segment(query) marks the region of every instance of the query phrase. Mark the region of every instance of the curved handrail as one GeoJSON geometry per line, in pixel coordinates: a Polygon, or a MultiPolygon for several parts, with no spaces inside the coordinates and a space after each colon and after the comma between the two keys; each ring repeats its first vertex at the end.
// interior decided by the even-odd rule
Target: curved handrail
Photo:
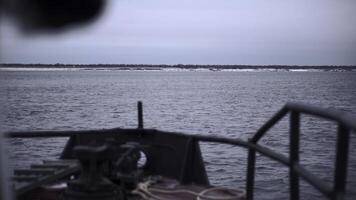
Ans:
{"type": "Polygon", "coordinates": [[[331,120],[336,121],[342,124],[351,130],[356,131],[356,117],[345,112],[339,110],[328,108],[322,108],[309,105],[305,104],[297,103],[292,102],[294,103],[287,103],[284,107],[290,111],[295,111],[301,113],[308,114],[331,120]]]}
{"type": "Polygon", "coordinates": [[[326,119],[336,121],[346,126],[351,130],[356,131],[356,117],[350,115],[344,112],[342,112],[338,110],[322,108],[317,107],[299,103],[289,102],[291,103],[288,103],[281,109],[261,127],[251,139],[251,142],[258,142],[259,140],[264,134],[266,132],[291,111],[312,115],[326,119]]]}
{"type": "Polygon", "coordinates": [[[257,143],[262,136],[272,127],[279,121],[288,113],[288,109],[285,107],[284,107],[280,110],[271,118],[262,126],[261,127],[256,133],[250,140],[251,142],[256,143],[257,143]]]}

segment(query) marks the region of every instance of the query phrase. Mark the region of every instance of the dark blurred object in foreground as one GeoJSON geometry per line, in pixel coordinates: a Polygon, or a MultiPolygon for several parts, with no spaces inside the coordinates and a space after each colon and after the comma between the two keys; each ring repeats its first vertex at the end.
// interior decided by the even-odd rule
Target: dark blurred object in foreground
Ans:
{"type": "Polygon", "coordinates": [[[2,0],[2,8],[8,16],[14,19],[23,30],[28,32],[45,31],[55,31],[72,26],[90,22],[99,16],[105,5],[105,0],[2,0]]]}

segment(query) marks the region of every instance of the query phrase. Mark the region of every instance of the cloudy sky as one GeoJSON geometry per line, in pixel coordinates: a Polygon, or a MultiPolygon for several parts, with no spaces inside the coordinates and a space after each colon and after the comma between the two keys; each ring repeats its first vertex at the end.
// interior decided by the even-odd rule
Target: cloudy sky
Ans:
{"type": "Polygon", "coordinates": [[[320,65],[356,65],[356,0],[350,0],[220,0],[113,0],[108,3],[104,14],[94,23],[60,34],[23,35],[13,24],[5,20],[1,25],[0,34],[0,62],[9,63],[13,62],[20,63],[125,63],[148,64],[259,64],[320,65]]]}

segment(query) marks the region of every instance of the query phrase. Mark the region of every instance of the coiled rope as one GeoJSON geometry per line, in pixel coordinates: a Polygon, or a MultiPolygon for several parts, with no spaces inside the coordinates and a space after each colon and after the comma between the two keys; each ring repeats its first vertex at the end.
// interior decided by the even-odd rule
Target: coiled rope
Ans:
{"type": "Polygon", "coordinates": [[[154,194],[153,193],[153,192],[165,194],[173,194],[184,193],[189,194],[195,196],[197,200],[240,200],[245,199],[245,194],[246,196],[245,190],[241,189],[235,189],[223,187],[214,187],[206,189],[198,193],[190,190],[184,189],[175,189],[177,190],[170,189],[154,188],[150,187],[153,182],[153,181],[149,179],[146,181],[138,184],[137,188],[136,189],[132,191],[132,194],[138,195],[142,197],[143,199],[148,200],[166,200],[154,194]],[[236,194],[233,196],[225,197],[213,195],[207,195],[208,192],[212,192],[213,191],[226,191],[233,192],[236,194]]]}

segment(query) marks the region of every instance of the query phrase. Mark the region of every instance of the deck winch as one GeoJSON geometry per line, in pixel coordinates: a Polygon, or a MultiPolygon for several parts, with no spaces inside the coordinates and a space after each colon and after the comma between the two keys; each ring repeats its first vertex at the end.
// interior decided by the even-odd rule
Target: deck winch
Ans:
{"type": "Polygon", "coordinates": [[[81,175],[76,179],[68,182],[68,187],[64,194],[66,200],[90,199],[91,200],[98,199],[110,200],[127,199],[126,191],[135,189],[137,185],[140,181],[143,174],[141,170],[138,168],[138,164],[141,154],[140,148],[142,148],[140,144],[135,142],[130,142],[120,145],[118,145],[112,142],[107,144],[99,146],[78,146],[74,148],[74,157],[80,161],[81,167],[81,175]]]}
{"type": "Polygon", "coordinates": [[[68,182],[68,187],[64,194],[64,199],[69,200],[100,200],[98,199],[107,200],[116,200],[118,195],[119,190],[117,189],[116,185],[112,183],[109,179],[103,176],[103,169],[104,165],[107,161],[111,159],[111,155],[107,146],[103,145],[98,147],[88,146],[78,146],[74,148],[74,156],[80,161],[81,167],[81,172],[80,176],[76,179],[68,182]]]}

